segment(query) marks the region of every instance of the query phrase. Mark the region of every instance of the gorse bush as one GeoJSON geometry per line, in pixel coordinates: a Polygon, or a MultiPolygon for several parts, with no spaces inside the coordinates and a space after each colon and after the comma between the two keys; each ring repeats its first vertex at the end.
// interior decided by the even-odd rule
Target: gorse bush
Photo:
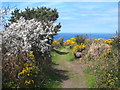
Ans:
{"type": "Polygon", "coordinates": [[[88,36],[82,35],[76,35],[75,40],[76,38],[76,43],[79,44],[84,43],[84,42],[87,37],[88,36]]]}
{"type": "Polygon", "coordinates": [[[112,45],[112,43],[114,39],[109,39],[104,42],[108,44],[108,45],[112,45]]]}
{"type": "Polygon", "coordinates": [[[72,49],[73,52],[81,51],[85,49],[86,48],[86,44],[85,46],[82,42],[80,45],[75,45],[72,49]]]}
{"type": "Polygon", "coordinates": [[[108,56],[102,57],[102,59],[99,58],[99,60],[101,60],[97,66],[96,65],[97,71],[100,70],[98,71],[100,72],[96,72],[97,78],[97,83],[99,88],[116,88],[120,87],[119,84],[119,82],[118,77],[119,79],[118,71],[119,65],[118,67],[117,62],[118,62],[116,56],[114,56],[114,54],[109,55],[111,54],[106,55],[108,56]],[[103,60],[105,61],[102,61],[103,60]]]}
{"type": "Polygon", "coordinates": [[[76,44],[75,39],[72,38],[69,40],[64,41],[64,45],[74,46],[76,44]]]}

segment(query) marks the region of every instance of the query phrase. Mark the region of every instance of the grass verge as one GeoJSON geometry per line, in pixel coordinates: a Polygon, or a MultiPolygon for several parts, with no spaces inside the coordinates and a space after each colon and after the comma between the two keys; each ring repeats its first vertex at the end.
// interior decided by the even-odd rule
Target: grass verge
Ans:
{"type": "Polygon", "coordinates": [[[96,82],[96,78],[95,75],[89,73],[94,69],[87,69],[85,70],[84,71],[85,75],[87,79],[87,87],[90,88],[96,88],[97,86],[96,82]]]}

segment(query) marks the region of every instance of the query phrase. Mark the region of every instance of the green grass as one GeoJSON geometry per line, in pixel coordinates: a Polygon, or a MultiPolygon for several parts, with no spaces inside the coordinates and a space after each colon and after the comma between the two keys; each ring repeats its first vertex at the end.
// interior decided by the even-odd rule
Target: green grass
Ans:
{"type": "Polygon", "coordinates": [[[58,49],[53,50],[51,56],[52,54],[52,60],[54,63],[57,59],[57,62],[59,60],[58,56],[63,55],[65,56],[66,60],[71,61],[75,60],[75,58],[73,54],[71,49],[67,46],[63,46],[65,47],[56,48],[58,49]]]}
{"type": "Polygon", "coordinates": [[[88,83],[87,84],[88,88],[96,88],[97,84],[96,86],[95,80],[96,82],[96,77],[93,75],[88,74],[86,75],[88,83]]]}
{"type": "Polygon", "coordinates": [[[74,55],[70,49],[69,52],[66,56],[67,60],[70,61],[74,61],[75,59],[74,55]]]}
{"type": "Polygon", "coordinates": [[[85,69],[84,72],[85,73],[89,74],[90,72],[94,70],[94,68],[87,68],[89,69],[85,69]]]}
{"type": "MultiPolygon", "coordinates": [[[[64,57],[69,56],[69,51],[68,53],[67,47],[59,47],[59,48],[52,50],[51,55],[52,57],[53,67],[55,63],[56,65],[57,63],[62,61],[63,60],[65,59],[63,57],[62,59],[60,58],[61,56],[64,57]],[[65,51],[64,52],[64,50],[65,50],[65,51]]],[[[54,77],[52,79],[48,80],[45,86],[45,88],[62,88],[60,83],[62,82],[58,81],[63,77],[61,76],[60,76],[59,72],[55,71],[52,72],[54,73],[49,74],[52,76],[50,77],[54,77]]]]}
{"type": "Polygon", "coordinates": [[[91,69],[88,69],[84,70],[85,76],[86,74],[87,82],[87,87],[90,88],[96,88],[97,86],[96,82],[96,78],[95,75],[89,73],[94,70],[90,68],[91,69]]]}
{"type": "Polygon", "coordinates": [[[59,81],[55,80],[57,81],[53,80],[48,80],[46,84],[45,83],[45,88],[62,88],[59,81]]]}
{"type": "Polygon", "coordinates": [[[65,46],[65,49],[69,52],[66,56],[67,60],[70,61],[74,61],[75,59],[74,55],[72,51],[69,47],[70,46],[65,46]]]}
{"type": "Polygon", "coordinates": [[[56,52],[52,51],[51,56],[52,54],[52,62],[54,62],[55,63],[57,59],[58,55],[56,52]]]}

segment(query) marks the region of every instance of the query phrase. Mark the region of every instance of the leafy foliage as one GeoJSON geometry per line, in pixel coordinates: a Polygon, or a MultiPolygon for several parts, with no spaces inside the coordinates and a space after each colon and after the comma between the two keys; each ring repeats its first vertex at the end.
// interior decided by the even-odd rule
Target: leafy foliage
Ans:
{"type": "Polygon", "coordinates": [[[83,35],[76,35],[75,39],[76,37],[76,43],[79,44],[84,43],[84,42],[87,37],[83,35]]]}
{"type": "Polygon", "coordinates": [[[41,7],[37,7],[36,9],[34,8],[30,9],[28,6],[26,9],[25,7],[25,11],[21,11],[20,13],[20,9],[17,9],[17,8],[11,13],[12,15],[11,19],[9,21],[13,22],[12,23],[19,19],[20,19],[21,15],[22,16],[27,20],[33,19],[33,18],[38,20],[41,21],[47,22],[48,21],[53,21],[57,20],[58,16],[59,18],[58,14],[57,9],[53,9],[53,11],[51,8],[41,7]]]}

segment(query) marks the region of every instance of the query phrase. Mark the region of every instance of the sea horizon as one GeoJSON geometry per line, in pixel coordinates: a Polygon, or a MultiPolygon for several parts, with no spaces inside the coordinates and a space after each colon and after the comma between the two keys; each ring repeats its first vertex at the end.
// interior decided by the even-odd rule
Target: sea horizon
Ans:
{"type": "MultiPolygon", "coordinates": [[[[76,33],[74,34],[81,33],[85,33],[83,32],[58,32],[58,34],[61,33],[76,33]]],[[[104,32],[101,34],[116,34],[116,32],[112,33],[113,32],[108,33],[110,32],[104,32]]],[[[96,34],[102,33],[100,32],[94,32],[96,34]]],[[[93,32],[88,32],[87,32],[84,34],[88,33],[89,34],[93,32]]]]}
{"type": "Polygon", "coordinates": [[[54,36],[55,41],[56,40],[60,38],[60,37],[64,37],[64,41],[66,40],[70,40],[68,39],[73,38],[77,35],[86,35],[89,39],[98,38],[108,39],[112,38],[116,36],[116,33],[58,33],[58,34],[54,36]]]}

